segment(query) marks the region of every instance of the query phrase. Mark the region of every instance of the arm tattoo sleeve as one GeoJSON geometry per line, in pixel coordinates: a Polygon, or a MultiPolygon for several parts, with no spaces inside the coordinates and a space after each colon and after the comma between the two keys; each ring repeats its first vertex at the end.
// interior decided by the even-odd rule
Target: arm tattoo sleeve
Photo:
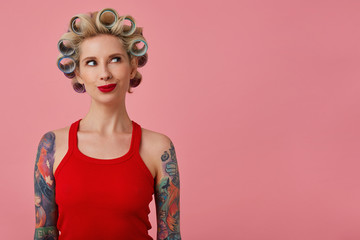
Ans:
{"type": "Polygon", "coordinates": [[[178,166],[175,151],[174,144],[170,141],[170,148],[162,154],[161,159],[162,168],[161,169],[162,173],[162,177],[156,185],[155,197],[157,213],[157,240],[181,240],[180,229],[180,183],[178,166]]]}
{"type": "Polygon", "coordinates": [[[34,240],[43,239],[58,239],[58,231],[56,226],[57,222],[58,212],[57,206],[55,202],[55,180],[53,174],[53,170],[55,146],[55,134],[51,131],[44,134],[41,139],[38,147],[34,169],[35,211],[35,219],[36,217],[34,240]]]}

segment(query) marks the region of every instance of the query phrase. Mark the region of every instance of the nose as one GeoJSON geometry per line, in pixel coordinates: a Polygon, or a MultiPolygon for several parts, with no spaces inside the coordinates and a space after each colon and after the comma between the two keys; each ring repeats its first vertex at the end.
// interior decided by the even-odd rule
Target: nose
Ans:
{"type": "Polygon", "coordinates": [[[111,72],[109,71],[105,63],[105,66],[102,67],[102,70],[100,74],[100,78],[101,80],[105,80],[105,81],[112,78],[111,72]]]}

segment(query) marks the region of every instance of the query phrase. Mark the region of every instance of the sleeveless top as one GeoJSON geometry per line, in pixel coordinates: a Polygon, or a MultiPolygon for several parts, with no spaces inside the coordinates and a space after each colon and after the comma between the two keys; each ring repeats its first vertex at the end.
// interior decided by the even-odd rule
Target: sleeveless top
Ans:
{"type": "Polygon", "coordinates": [[[55,172],[55,200],[58,206],[58,215],[57,228],[60,232],[58,240],[77,240],[81,239],[94,240],[104,239],[108,240],[123,239],[130,240],[153,239],[147,232],[152,227],[148,217],[150,211],[149,207],[154,191],[154,178],[140,156],[139,151],[141,136],[141,126],[132,120],[132,129],[131,146],[125,155],[112,159],[98,159],[85,155],[78,149],[77,140],[77,135],[80,119],[71,124],[69,132],[68,150],[55,172]]]}

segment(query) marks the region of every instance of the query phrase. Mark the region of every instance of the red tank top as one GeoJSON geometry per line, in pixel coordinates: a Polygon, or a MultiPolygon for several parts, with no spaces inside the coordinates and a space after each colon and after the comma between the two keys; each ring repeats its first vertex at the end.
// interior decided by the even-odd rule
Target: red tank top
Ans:
{"type": "Polygon", "coordinates": [[[108,240],[123,239],[130,240],[153,239],[147,232],[152,227],[148,217],[150,211],[149,207],[154,191],[154,180],[151,173],[143,161],[139,153],[139,148],[141,137],[141,126],[132,120],[132,130],[131,145],[126,155],[113,159],[99,159],[90,157],[79,151],[77,144],[77,133],[80,119],[71,124],[69,132],[68,150],[55,172],[55,199],[58,206],[58,217],[57,228],[60,232],[59,240],[77,240],[81,239],[94,240],[104,239],[108,240]]]}

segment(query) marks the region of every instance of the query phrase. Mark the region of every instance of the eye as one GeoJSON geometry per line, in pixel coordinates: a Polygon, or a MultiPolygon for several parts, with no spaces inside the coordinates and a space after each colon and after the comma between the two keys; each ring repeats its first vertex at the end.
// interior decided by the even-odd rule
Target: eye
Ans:
{"type": "Polygon", "coordinates": [[[119,57],[115,57],[112,59],[119,59],[118,62],[122,59],[119,57]]]}
{"type": "MultiPolygon", "coordinates": [[[[90,60],[86,62],[86,65],[93,66],[95,65],[90,65],[87,63],[94,62],[96,61],[94,60],[90,60]]],[[[118,62],[122,59],[119,57],[115,57],[111,59],[120,59],[116,62],[118,62]]]]}
{"type": "MultiPolygon", "coordinates": [[[[94,60],[89,60],[91,61],[87,61],[86,64],[87,66],[89,62],[94,62],[94,60]]],[[[90,66],[92,66],[91,64],[90,66]]]]}

